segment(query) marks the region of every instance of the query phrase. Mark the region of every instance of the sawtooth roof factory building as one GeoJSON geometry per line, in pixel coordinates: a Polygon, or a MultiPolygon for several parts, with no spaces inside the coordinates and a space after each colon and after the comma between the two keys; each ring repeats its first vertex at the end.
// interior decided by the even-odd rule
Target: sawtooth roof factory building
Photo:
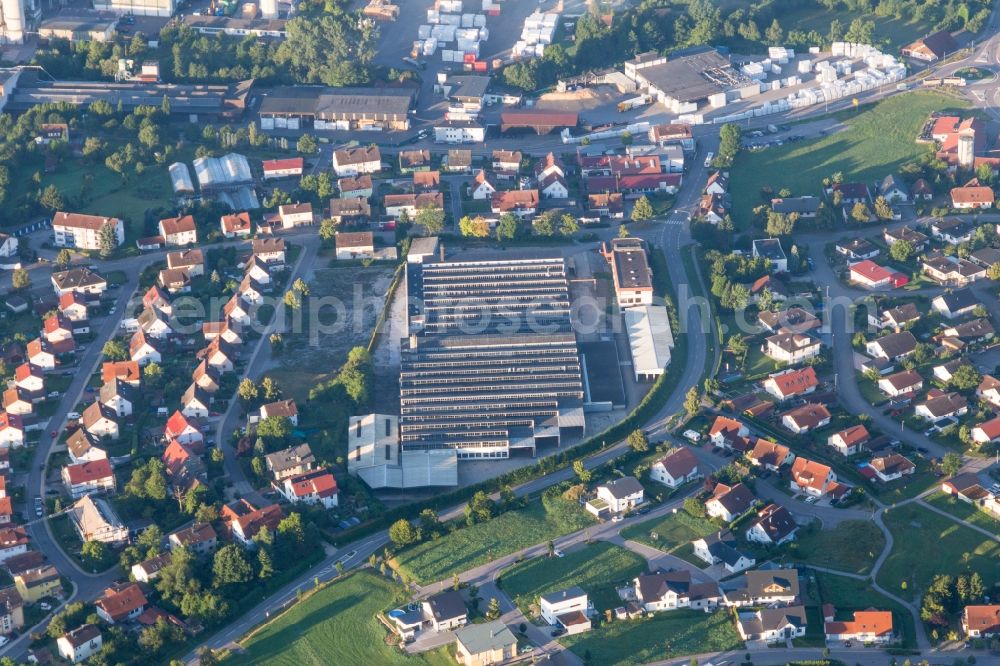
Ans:
{"type": "Polygon", "coordinates": [[[511,258],[470,261],[450,261],[430,256],[407,265],[405,281],[408,337],[401,342],[400,417],[379,414],[351,417],[347,467],[375,489],[457,484],[457,461],[465,459],[506,459],[518,452],[535,456],[539,446],[558,446],[579,441],[585,435],[586,373],[571,321],[571,301],[566,261],[562,258],[511,258]]]}

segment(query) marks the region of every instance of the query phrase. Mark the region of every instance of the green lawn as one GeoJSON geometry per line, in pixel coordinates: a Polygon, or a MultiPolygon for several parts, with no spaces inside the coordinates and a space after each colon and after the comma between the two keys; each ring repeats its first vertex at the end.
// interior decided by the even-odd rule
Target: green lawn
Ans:
{"type": "Polygon", "coordinates": [[[563,558],[538,557],[514,566],[502,575],[500,584],[524,613],[530,616],[529,608],[536,603],[539,596],[577,586],[585,590],[598,613],[605,609],[619,606],[620,602],[614,587],[616,583],[628,581],[646,571],[646,560],[626,549],[604,542],[598,542],[565,554],[563,558]]]}
{"type": "Polygon", "coordinates": [[[893,550],[879,571],[877,581],[887,590],[901,590],[901,584],[905,581],[910,591],[901,593],[904,597],[926,589],[935,574],[958,574],[968,570],[979,572],[988,588],[1000,580],[1000,544],[947,518],[914,503],[888,510],[884,515],[884,519],[894,538],[893,550]]]}
{"type": "Polygon", "coordinates": [[[270,624],[242,642],[245,652],[231,657],[228,661],[243,665],[258,664],[298,666],[335,664],[439,664],[450,663],[443,654],[432,653],[427,660],[422,656],[410,657],[385,644],[386,630],[375,615],[405,600],[405,589],[380,576],[365,572],[359,572],[334,583],[293,607],[270,624]]]}
{"type": "Polygon", "coordinates": [[[30,161],[20,173],[20,178],[14,173],[10,194],[12,201],[28,190],[42,189],[53,183],[67,201],[77,201],[85,188],[84,177],[89,174],[93,176],[86,201],[81,205],[71,206],[75,212],[117,216],[127,220],[127,242],[146,235],[144,227],[144,217],[146,209],[162,207],[169,209],[173,207],[171,182],[166,165],[149,164],[141,177],[136,177],[128,184],[123,184],[121,177],[103,165],[85,165],[78,158],[66,157],[53,173],[43,173],[41,158],[30,161]],[[42,173],[40,185],[34,183],[31,179],[36,170],[42,173]]]}
{"type": "Polygon", "coordinates": [[[953,496],[938,492],[923,499],[935,507],[977,526],[990,531],[1000,536],[1000,520],[983,511],[977,509],[969,503],[957,499],[953,496]]]}
{"type": "Polygon", "coordinates": [[[850,573],[865,574],[869,572],[885,544],[885,538],[880,529],[872,523],[863,521],[844,521],[832,529],[808,528],[801,530],[797,539],[788,546],[788,556],[793,560],[827,568],[845,571],[850,573]]]}
{"type": "Polygon", "coordinates": [[[818,603],[832,603],[837,609],[836,619],[851,619],[853,611],[873,608],[892,611],[897,632],[901,633],[903,645],[907,647],[916,647],[913,617],[903,606],[874,590],[868,582],[827,573],[815,571],[819,597],[818,603]]]}
{"type": "Polygon", "coordinates": [[[577,503],[548,495],[541,502],[535,501],[526,509],[507,512],[486,522],[462,528],[438,539],[424,542],[403,551],[396,556],[394,563],[401,572],[410,579],[422,584],[438,581],[522,549],[595,524],[593,519],[577,503]]]}
{"type": "Polygon", "coordinates": [[[867,377],[861,376],[856,376],[856,382],[862,395],[867,402],[874,406],[879,406],[888,402],[889,398],[879,390],[877,384],[867,377]]]}
{"type": "Polygon", "coordinates": [[[869,484],[868,492],[883,503],[890,505],[894,503],[915,497],[940,482],[930,469],[929,464],[923,459],[909,456],[917,465],[917,469],[913,474],[885,484],[881,483],[869,484]]]}
{"type": "Polygon", "coordinates": [[[737,155],[730,180],[733,200],[741,203],[733,210],[736,224],[744,228],[748,225],[752,208],[761,201],[762,188],[769,186],[775,191],[788,187],[794,195],[821,194],[822,179],[838,171],[842,172],[846,181],[874,182],[905,163],[932,149],[929,144],[917,144],[915,140],[922,126],[932,111],[942,111],[963,106],[962,102],[935,92],[917,91],[907,94],[894,96],[844,119],[847,129],[812,141],[789,144],[754,153],[742,152],[737,155]]]}
{"type": "Polygon", "coordinates": [[[661,550],[668,553],[680,555],[679,551],[687,552],[686,547],[690,548],[690,541],[709,535],[719,529],[716,525],[706,518],[694,517],[681,508],[676,513],[668,515],[658,520],[645,522],[625,528],[621,533],[623,537],[661,550]]]}
{"type": "Polygon", "coordinates": [[[656,614],[651,618],[617,621],[599,626],[590,632],[562,639],[561,642],[581,658],[590,653],[589,663],[605,666],[631,666],[683,655],[739,649],[743,646],[729,613],[723,610],[710,614],[688,610],[676,610],[656,614]]]}

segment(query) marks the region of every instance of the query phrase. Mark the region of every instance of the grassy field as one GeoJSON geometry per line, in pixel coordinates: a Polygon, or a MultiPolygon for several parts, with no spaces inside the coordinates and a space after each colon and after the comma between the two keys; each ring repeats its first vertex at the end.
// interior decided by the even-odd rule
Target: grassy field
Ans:
{"type": "Polygon", "coordinates": [[[979,510],[971,505],[952,496],[937,492],[925,498],[928,503],[939,509],[1000,536],[1000,521],[985,512],[979,510]]]}
{"type": "Polygon", "coordinates": [[[940,573],[955,575],[969,570],[979,572],[988,588],[1000,580],[1000,545],[986,537],[947,518],[915,504],[909,504],[886,511],[884,519],[894,538],[893,550],[879,571],[877,580],[886,590],[901,590],[901,583],[906,582],[911,593],[926,589],[934,575],[940,573]]]}
{"type": "Polygon", "coordinates": [[[711,521],[705,518],[694,517],[682,509],[678,509],[677,513],[668,515],[656,521],[649,521],[625,528],[621,533],[623,537],[661,550],[668,553],[676,554],[687,546],[690,550],[690,541],[709,535],[718,529],[711,521]]]}
{"type": "Polygon", "coordinates": [[[737,649],[743,645],[728,613],[722,610],[711,614],[687,610],[677,610],[657,614],[651,618],[617,621],[597,627],[590,632],[566,638],[560,641],[584,660],[589,652],[589,663],[605,666],[630,666],[683,655],[737,649]]]}
{"type": "Polygon", "coordinates": [[[128,241],[147,235],[144,225],[144,216],[147,209],[160,207],[172,208],[172,189],[169,175],[166,165],[149,164],[142,176],[127,184],[123,184],[121,177],[102,165],[85,165],[76,158],[68,157],[51,173],[45,173],[42,157],[31,159],[17,174],[12,174],[11,200],[15,200],[28,190],[43,189],[53,183],[65,199],[77,201],[85,185],[85,175],[93,175],[87,201],[81,206],[73,207],[76,212],[114,216],[126,219],[128,223],[127,229],[128,241]],[[36,184],[30,179],[36,171],[41,173],[41,184],[36,184]]]}
{"type": "Polygon", "coordinates": [[[241,643],[246,651],[227,660],[244,665],[257,664],[300,666],[340,663],[351,664],[382,664],[386,665],[427,664],[434,665],[452,663],[443,652],[411,657],[384,643],[387,632],[375,615],[406,599],[402,587],[374,574],[359,572],[329,586],[293,607],[270,624],[241,643]]]}
{"type": "Polygon", "coordinates": [[[815,571],[819,596],[818,603],[832,603],[837,608],[837,619],[851,619],[853,611],[873,608],[893,611],[894,624],[901,633],[904,647],[916,647],[915,629],[912,615],[901,605],[872,589],[868,582],[827,573],[815,571]]]}
{"type": "Polygon", "coordinates": [[[426,541],[399,553],[392,563],[408,578],[422,584],[438,581],[506,555],[594,524],[593,518],[574,502],[557,498],[547,497],[541,502],[534,501],[528,508],[504,513],[487,522],[460,529],[436,540],[426,541]]]}
{"type": "Polygon", "coordinates": [[[598,613],[621,604],[613,585],[632,579],[646,571],[646,562],[642,557],[626,549],[604,542],[599,542],[575,551],[569,552],[562,558],[538,557],[519,564],[505,572],[500,580],[501,585],[525,614],[530,615],[529,608],[536,603],[540,595],[563,590],[573,586],[579,586],[587,592],[598,613]]]}
{"type": "Polygon", "coordinates": [[[918,133],[931,112],[961,107],[962,103],[952,98],[930,91],[918,91],[892,97],[844,119],[847,129],[815,140],[775,147],[757,153],[741,152],[737,157],[730,179],[733,200],[741,203],[733,211],[735,223],[744,229],[749,223],[752,208],[761,202],[761,190],[769,185],[775,191],[788,187],[794,195],[821,194],[822,179],[840,170],[847,181],[874,182],[907,162],[930,150],[930,145],[915,143],[918,133]]]}
{"type": "Polygon", "coordinates": [[[864,574],[870,571],[877,557],[884,547],[885,538],[880,529],[872,523],[861,521],[846,521],[831,529],[806,529],[801,531],[797,539],[788,547],[788,554],[791,559],[819,566],[853,573],[864,574]]]}

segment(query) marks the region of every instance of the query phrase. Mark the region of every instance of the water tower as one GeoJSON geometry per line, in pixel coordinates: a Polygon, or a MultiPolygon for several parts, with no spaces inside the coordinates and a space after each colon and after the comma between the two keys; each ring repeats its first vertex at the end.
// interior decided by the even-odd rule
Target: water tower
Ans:
{"type": "Polygon", "coordinates": [[[0,43],[23,43],[25,30],[25,15],[21,0],[0,0],[0,43]]]}
{"type": "Polygon", "coordinates": [[[958,144],[957,148],[958,158],[958,163],[961,168],[969,169],[973,167],[974,161],[974,143],[975,141],[973,133],[964,133],[958,137],[958,144]]]}

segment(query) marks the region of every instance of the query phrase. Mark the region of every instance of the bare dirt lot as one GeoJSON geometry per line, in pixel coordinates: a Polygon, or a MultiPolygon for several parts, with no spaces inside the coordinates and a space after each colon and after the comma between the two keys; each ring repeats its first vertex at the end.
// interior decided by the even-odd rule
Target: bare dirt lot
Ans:
{"type": "Polygon", "coordinates": [[[266,373],[278,380],[286,395],[304,401],[311,386],[332,376],[345,361],[348,352],[352,347],[367,344],[382,306],[393,275],[393,266],[373,264],[367,267],[354,263],[341,267],[313,269],[308,281],[310,292],[302,307],[300,320],[293,323],[291,331],[285,335],[284,351],[276,358],[276,364],[266,373]]]}

